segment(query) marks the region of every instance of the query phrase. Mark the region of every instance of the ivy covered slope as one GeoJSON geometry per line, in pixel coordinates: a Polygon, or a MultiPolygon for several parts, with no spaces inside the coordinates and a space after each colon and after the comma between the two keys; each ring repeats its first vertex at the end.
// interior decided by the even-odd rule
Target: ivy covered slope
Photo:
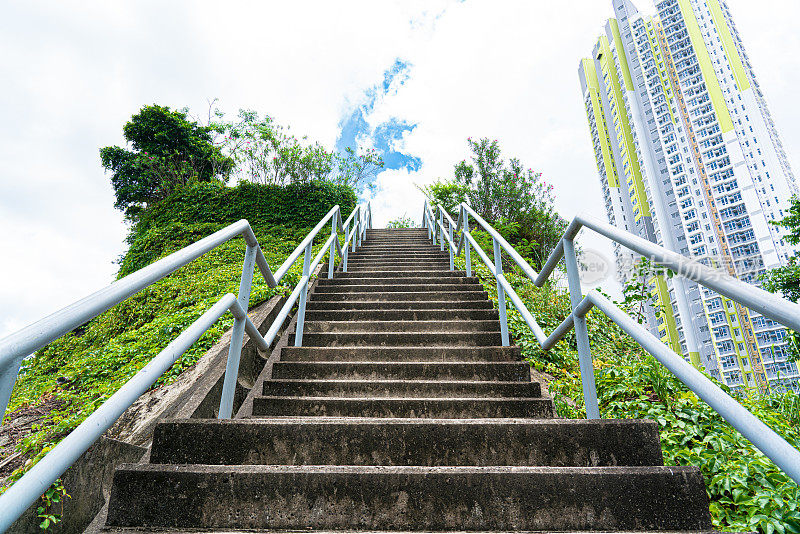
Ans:
{"type": "MultiPolygon", "coordinates": [[[[38,427],[17,447],[27,458],[33,457],[75,427],[224,294],[237,293],[245,247],[243,239],[235,238],[42,349],[26,363],[16,384],[10,406],[11,411],[44,403],[55,407],[38,427]]],[[[356,197],[351,188],[324,183],[271,186],[244,183],[232,188],[217,183],[202,183],[182,188],[146,212],[132,229],[128,239],[129,250],[121,259],[120,277],[127,275],[237,220],[249,219],[271,268],[276,269],[316,223],[337,203],[346,214],[355,208],[356,197]]],[[[189,349],[159,381],[161,385],[173,380],[208,350],[232,324],[233,318],[228,312],[189,349]]],[[[269,288],[259,273],[254,276],[250,306],[255,306],[280,293],[285,293],[298,282],[301,265],[299,261],[277,288],[269,288]]]]}
{"type": "MultiPolygon", "coordinates": [[[[601,412],[603,418],[646,418],[659,422],[665,465],[699,466],[705,478],[711,502],[711,511],[715,528],[726,531],[757,531],[766,534],[800,533],[800,489],[769,460],[621,330],[600,312],[593,310],[587,318],[601,412]]],[[[521,316],[509,304],[509,329],[516,343],[522,347],[523,355],[536,369],[555,377],[549,388],[554,397],[559,415],[569,418],[585,417],[582,389],[574,333],[570,334],[547,353],[543,351],[521,316]]],[[[569,297],[560,289],[548,286],[538,289],[525,277],[507,273],[507,278],[546,332],[552,332],[570,313],[569,297]]],[[[795,394],[743,399],[742,404],[796,447],[800,448],[800,402],[795,394]]],[[[486,289],[496,302],[495,280],[482,264],[476,270],[486,289]]]]}

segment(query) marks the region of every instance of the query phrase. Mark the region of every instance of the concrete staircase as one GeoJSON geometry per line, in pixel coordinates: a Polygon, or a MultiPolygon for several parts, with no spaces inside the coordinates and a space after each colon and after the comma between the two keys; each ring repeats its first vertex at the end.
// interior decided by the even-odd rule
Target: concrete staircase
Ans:
{"type": "Polygon", "coordinates": [[[156,428],[149,464],[125,465],[116,471],[105,528],[220,530],[503,531],[708,531],[711,527],[706,492],[698,469],[663,466],[656,423],[645,421],[595,421],[555,419],[552,401],[543,395],[516,347],[501,347],[498,317],[478,280],[448,269],[448,257],[430,244],[424,229],[369,230],[363,247],[350,257],[348,272],[320,280],[309,301],[303,347],[285,347],[252,405],[252,416],[231,420],[166,420],[156,428]]]}

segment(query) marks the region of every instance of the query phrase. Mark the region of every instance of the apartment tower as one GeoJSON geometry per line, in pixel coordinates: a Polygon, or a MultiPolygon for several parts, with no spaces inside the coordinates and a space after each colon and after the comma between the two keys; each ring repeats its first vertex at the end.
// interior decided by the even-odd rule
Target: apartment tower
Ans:
{"type": "MultiPolygon", "coordinates": [[[[765,270],[786,265],[793,252],[779,228],[769,223],[783,218],[797,187],[789,162],[725,0],[661,0],[656,3],[657,16],[643,17],[630,0],[612,0],[615,17],[608,21],[590,56],[579,63],[579,77],[609,223],[670,249],[695,258],[745,282],[758,285],[765,270]]],[[[786,332],[782,326],[688,280],[652,273],[643,277],[653,298],[645,319],[651,331],[688,360],[734,388],[800,387],[798,367],[788,359],[786,332]]],[[[624,248],[615,249],[618,276],[623,284],[638,272],[633,267],[640,260],[624,248]]]]}

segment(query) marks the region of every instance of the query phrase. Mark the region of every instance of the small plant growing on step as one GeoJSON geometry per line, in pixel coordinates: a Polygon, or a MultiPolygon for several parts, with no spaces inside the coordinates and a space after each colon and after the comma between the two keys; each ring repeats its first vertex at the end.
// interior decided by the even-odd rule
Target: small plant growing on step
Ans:
{"type": "Polygon", "coordinates": [[[70,497],[67,493],[65,488],[61,479],[57,479],[45,493],[41,497],[41,505],[37,507],[37,516],[42,520],[39,525],[42,530],[46,531],[54,525],[61,522],[63,514],[63,502],[66,497],[70,497]],[[54,513],[53,509],[56,505],[60,505],[60,511],[54,513]]]}

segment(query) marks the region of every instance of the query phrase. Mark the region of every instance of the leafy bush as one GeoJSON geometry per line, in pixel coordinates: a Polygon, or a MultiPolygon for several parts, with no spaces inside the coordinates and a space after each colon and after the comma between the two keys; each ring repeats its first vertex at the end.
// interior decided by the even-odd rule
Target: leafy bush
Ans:
{"type": "Polygon", "coordinates": [[[428,186],[420,188],[431,203],[441,205],[454,219],[457,214],[457,205],[466,201],[475,212],[498,229],[507,241],[536,268],[541,268],[550,252],[560,240],[566,227],[566,222],[554,210],[553,186],[543,181],[541,174],[525,168],[519,159],[512,158],[507,162],[502,159],[498,141],[485,138],[478,141],[469,138],[468,143],[472,156],[470,164],[465,160],[455,165],[453,179],[449,181],[440,180],[428,186]]]}
{"type": "MultiPolygon", "coordinates": [[[[630,419],[643,418],[658,421],[665,465],[698,466],[704,477],[711,502],[710,509],[715,528],[730,531],[756,531],[766,534],[800,533],[800,488],[713,410],[696,396],[602,313],[594,309],[586,316],[602,417],[630,419]]],[[[528,362],[537,369],[551,375],[556,379],[548,385],[560,416],[572,418],[585,417],[582,389],[574,332],[570,333],[550,351],[544,352],[519,313],[509,305],[509,331],[528,362]]],[[[569,294],[551,285],[538,289],[525,277],[508,272],[506,276],[545,332],[550,332],[570,314],[569,294]]],[[[800,399],[791,392],[763,397],[741,399],[742,404],[795,447],[800,447],[800,399]]],[[[481,264],[474,269],[496,304],[496,286],[493,275],[481,264]]],[[[458,258],[456,262],[463,266],[463,258],[458,258]]]]}
{"type": "Polygon", "coordinates": [[[391,221],[387,224],[387,228],[393,229],[398,228],[412,228],[416,226],[414,220],[405,216],[398,218],[391,221]]]}
{"type": "Polygon", "coordinates": [[[287,224],[297,227],[313,227],[335,205],[340,205],[345,219],[356,206],[357,198],[352,188],[325,182],[306,184],[292,184],[285,186],[256,184],[248,182],[243,182],[235,187],[228,187],[221,184],[205,183],[195,184],[182,188],[146,212],[133,229],[128,243],[132,243],[154,227],[162,229],[175,222],[187,225],[213,223],[222,227],[246,218],[253,227],[268,227],[287,224]]]}

